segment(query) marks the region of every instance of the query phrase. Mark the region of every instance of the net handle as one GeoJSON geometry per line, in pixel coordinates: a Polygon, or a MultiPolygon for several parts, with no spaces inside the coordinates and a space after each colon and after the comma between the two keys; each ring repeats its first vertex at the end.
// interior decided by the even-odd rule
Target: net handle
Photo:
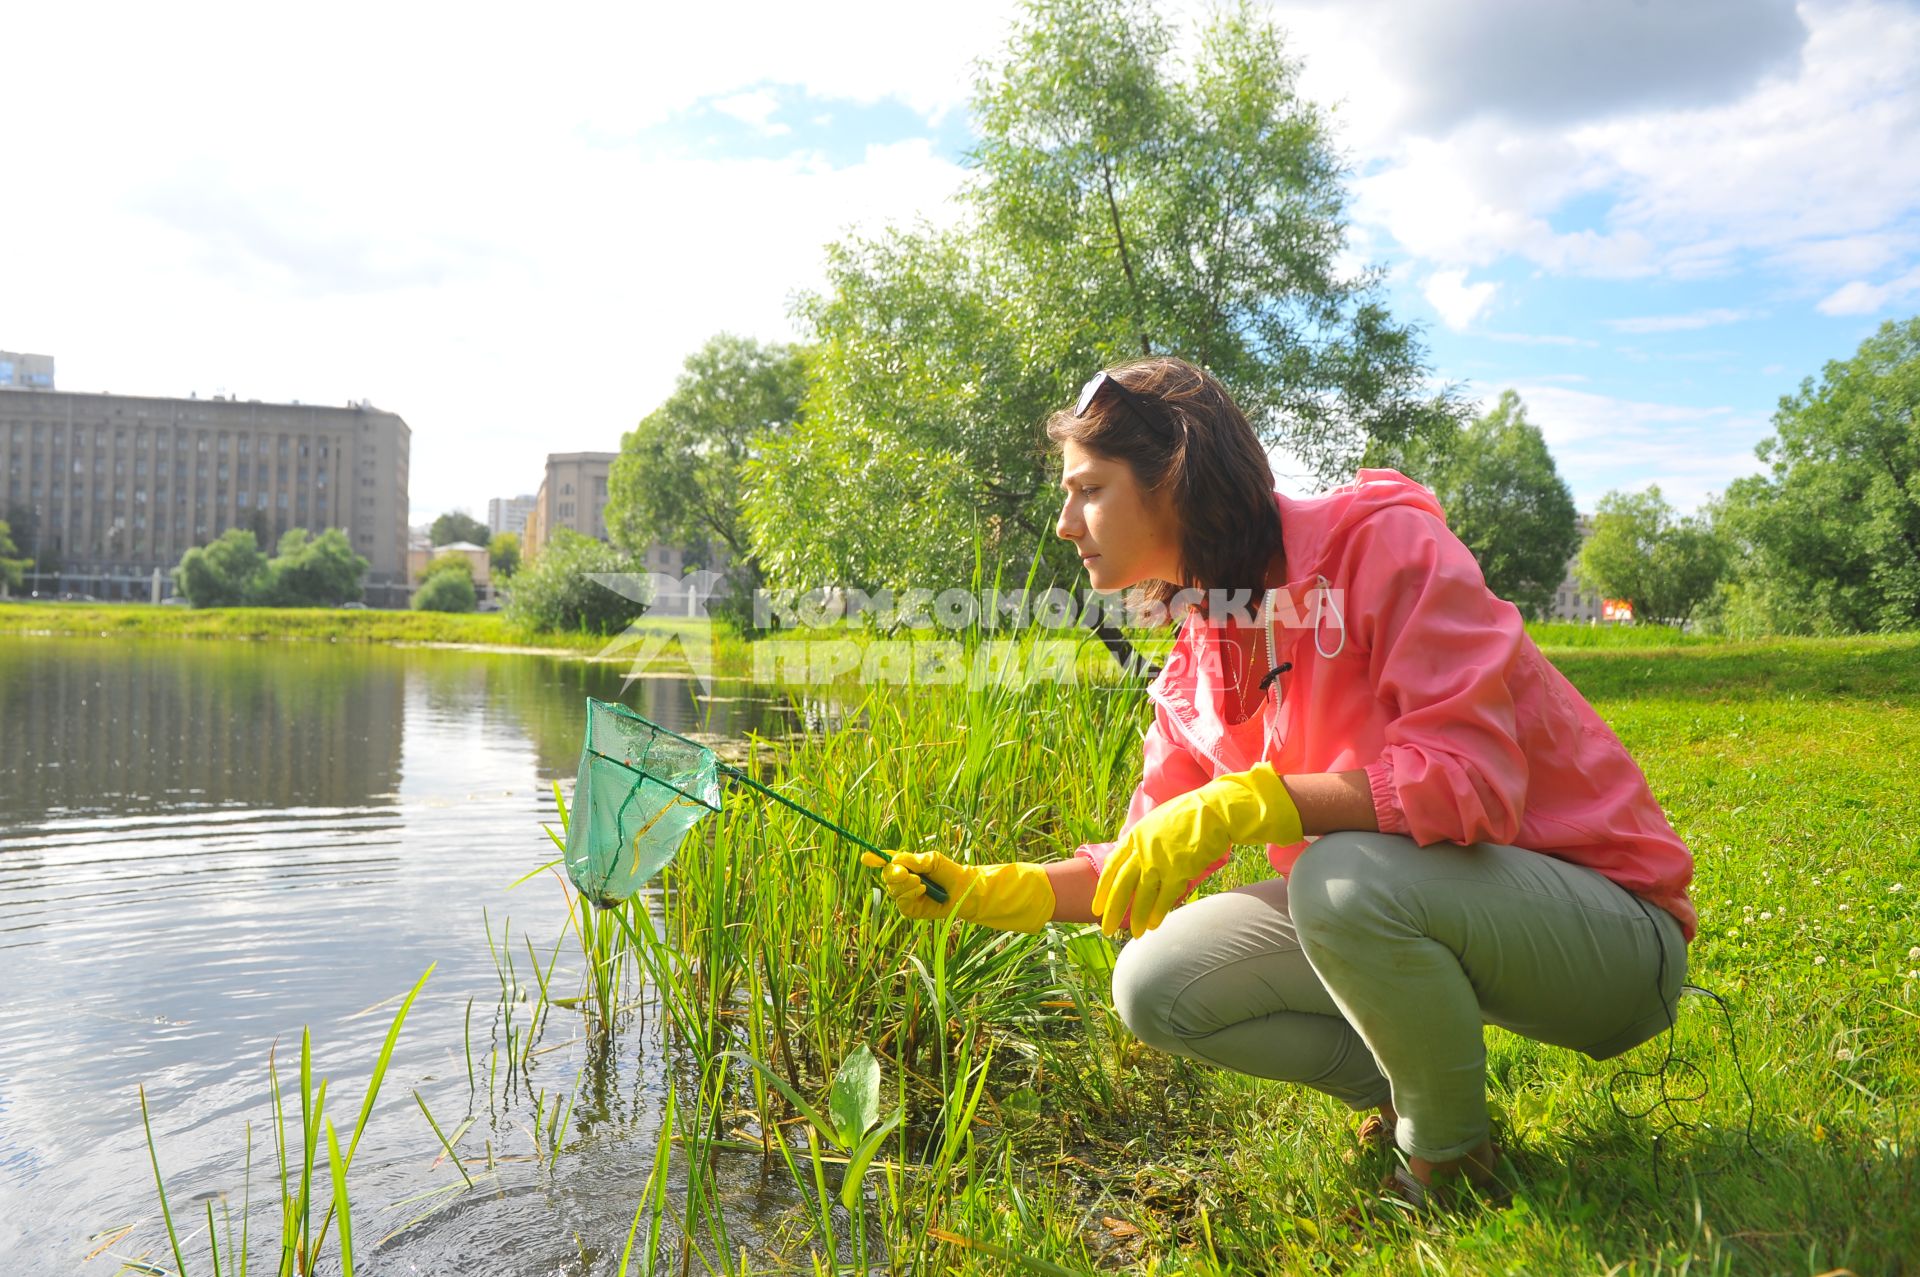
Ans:
{"type": "MultiPolygon", "coordinates": [[[[862,848],[891,863],[893,855],[831,820],[790,799],[758,781],[739,768],[716,760],[717,769],[731,779],[742,782],[756,791],[821,824],[862,848]]],[[[946,903],[948,898],[946,890],[924,874],[917,874],[925,885],[928,897],[938,903],[946,903]]]]}

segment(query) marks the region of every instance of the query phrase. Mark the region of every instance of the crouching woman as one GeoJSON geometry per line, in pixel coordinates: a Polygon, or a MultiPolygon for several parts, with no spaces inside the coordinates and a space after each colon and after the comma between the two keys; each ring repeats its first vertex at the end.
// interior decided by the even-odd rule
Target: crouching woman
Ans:
{"type": "Polygon", "coordinates": [[[1263,447],[1222,384],[1186,361],[1161,357],[1103,372],[1047,424],[1062,463],[1058,535],[1075,545],[1095,591],[1139,589],[1182,624],[1150,697],[1142,775],[1119,838],[1054,864],[963,865],[936,853],[900,853],[882,875],[888,893],[905,913],[1037,932],[1047,921],[1088,922],[1132,933],[1117,962],[1112,996],[1127,1025],[1150,1046],[1239,1072],[1309,1086],[1380,1117],[1366,1125],[1404,1153],[1394,1186],[1419,1201],[1438,1176],[1488,1182],[1496,1165],[1485,1099],[1484,1023],[1604,1059],[1650,1038],[1670,1023],[1696,918],[1686,893],[1692,861],[1623,744],[1526,635],[1517,609],[1494,595],[1430,492],[1391,470],[1362,470],[1354,483],[1307,500],[1277,494],[1263,447]],[[1263,845],[1277,877],[1181,903],[1244,844],[1263,845]],[[922,875],[948,891],[944,906],[927,899],[922,875]]]}

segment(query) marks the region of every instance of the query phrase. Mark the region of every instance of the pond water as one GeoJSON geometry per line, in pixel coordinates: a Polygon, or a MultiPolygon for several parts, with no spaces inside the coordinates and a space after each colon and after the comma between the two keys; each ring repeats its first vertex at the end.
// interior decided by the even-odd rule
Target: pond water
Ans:
{"type": "MultiPolygon", "coordinates": [[[[545,963],[565,928],[564,894],[550,875],[508,886],[556,855],[540,824],[553,821],[552,782],[573,777],[587,695],[619,700],[677,731],[716,740],[785,733],[794,719],[784,698],[719,685],[704,699],[684,680],[642,679],[623,692],[617,668],[541,657],[305,643],[172,642],[0,637],[0,1272],[114,1272],[125,1254],[173,1269],[159,1217],[136,1088],[144,1085],[176,1216],[197,1227],[204,1271],[205,1200],[229,1207],[238,1230],[248,1123],[252,1125],[254,1243],[273,1227],[268,1059],[277,1042],[282,1083],[295,1103],[300,1031],[312,1029],[316,1075],[331,1077],[327,1109],[346,1139],[398,1000],[432,963],[438,966],[410,1015],[353,1172],[356,1213],[445,1185],[451,1173],[411,1094],[417,1089],[446,1131],[473,1117],[460,1148],[470,1161],[494,1156],[498,1177],[372,1251],[372,1243],[428,1207],[417,1202],[355,1220],[356,1248],[370,1272],[610,1272],[651,1162],[664,1077],[653,1027],[642,1020],[603,1065],[584,1074],[575,1025],[557,1010],[528,1081],[549,1106],[589,1079],[560,1135],[567,1152],[548,1169],[535,1155],[532,1096],[490,1097],[484,1073],[500,1034],[500,989],[483,910],[499,943],[507,926],[524,975],[529,941],[545,963]],[[483,1076],[469,1083],[468,1049],[483,1076]]],[[[737,1185],[746,1236],[764,1191],[755,1157],[737,1185]]]]}

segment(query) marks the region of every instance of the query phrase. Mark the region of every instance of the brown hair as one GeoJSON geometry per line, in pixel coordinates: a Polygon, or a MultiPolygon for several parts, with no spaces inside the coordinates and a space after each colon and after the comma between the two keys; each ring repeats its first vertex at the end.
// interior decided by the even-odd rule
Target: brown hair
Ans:
{"type": "Polygon", "coordinates": [[[1270,560],[1283,545],[1270,462],[1252,427],[1219,380],[1203,369],[1176,357],[1149,357],[1106,370],[1130,394],[1103,388],[1083,416],[1075,417],[1071,407],[1056,411],[1044,427],[1056,450],[1069,440],[1105,459],[1126,463],[1143,489],[1168,492],[1179,534],[1179,581],[1148,583],[1139,588],[1138,601],[1166,608],[1181,590],[1247,591],[1254,604],[1261,597],[1270,560]]]}

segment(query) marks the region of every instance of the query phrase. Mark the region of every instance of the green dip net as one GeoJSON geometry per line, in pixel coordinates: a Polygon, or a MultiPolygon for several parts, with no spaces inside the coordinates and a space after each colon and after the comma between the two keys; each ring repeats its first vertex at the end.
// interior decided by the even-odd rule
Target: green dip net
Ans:
{"type": "MultiPolygon", "coordinates": [[[[862,848],[890,859],[889,853],[762,784],[739,769],[721,762],[712,750],[648,720],[621,705],[588,698],[586,730],[566,838],[564,860],[569,879],[585,898],[604,909],[634,897],[677,853],[688,832],[709,813],[721,810],[721,777],[744,784],[836,832],[862,848]]],[[[936,884],[928,882],[928,896],[943,903],[947,894],[936,884]]]]}

